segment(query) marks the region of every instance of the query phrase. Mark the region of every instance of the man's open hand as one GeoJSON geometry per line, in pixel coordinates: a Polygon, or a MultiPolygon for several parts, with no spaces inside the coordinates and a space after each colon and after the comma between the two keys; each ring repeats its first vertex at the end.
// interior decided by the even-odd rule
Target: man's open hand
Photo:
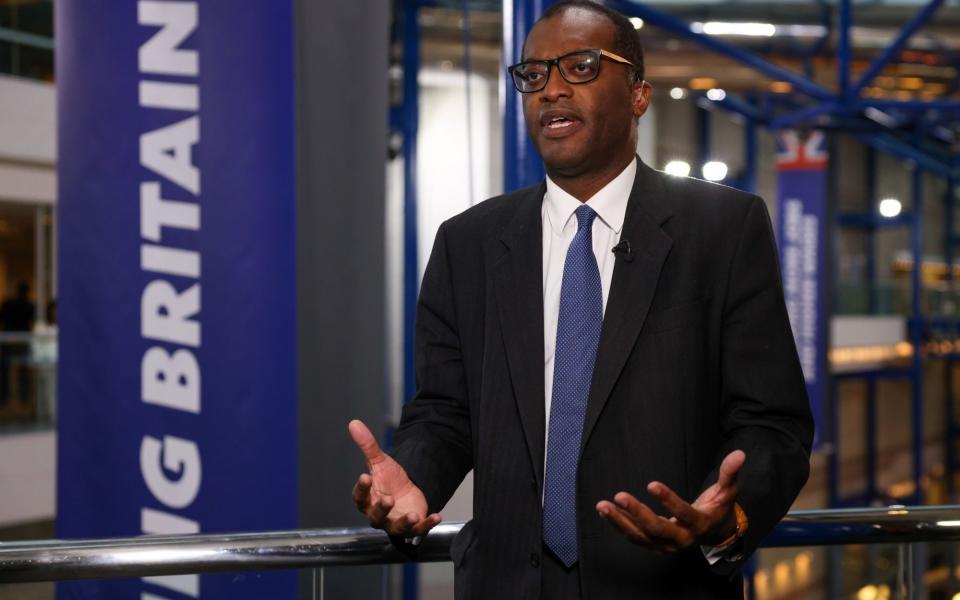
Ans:
{"type": "Polygon", "coordinates": [[[667,486],[659,482],[648,483],[647,491],[659,500],[672,516],[668,518],[656,514],[646,505],[627,492],[618,492],[612,502],[604,500],[597,503],[596,508],[600,515],[636,543],[662,553],[674,553],[696,544],[711,546],[719,545],[736,531],[735,503],[738,492],[738,473],[746,458],[744,451],[736,450],[725,457],[720,467],[718,481],[703,492],[692,505],[686,502],[667,486]]]}
{"type": "Polygon", "coordinates": [[[424,494],[409,478],[403,468],[391,457],[383,452],[373,435],[363,422],[354,419],[348,426],[351,437],[364,454],[369,472],[360,475],[353,489],[353,498],[359,511],[367,516],[371,526],[382,529],[395,536],[412,536],[425,534],[442,520],[439,514],[427,514],[428,507],[424,494]]]}

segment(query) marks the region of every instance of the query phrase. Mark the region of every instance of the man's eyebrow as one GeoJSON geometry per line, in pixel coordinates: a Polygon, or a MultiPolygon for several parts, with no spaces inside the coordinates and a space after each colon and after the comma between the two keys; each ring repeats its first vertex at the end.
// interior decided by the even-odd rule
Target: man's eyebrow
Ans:
{"type": "Polygon", "coordinates": [[[552,60],[552,58],[557,58],[580,52],[585,52],[600,49],[602,49],[598,47],[586,47],[582,48],[579,48],[563,52],[563,53],[555,56],[550,59],[542,58],[531,58],[521,55],[520,62],[525,62],[529,60],[552,60]]]}

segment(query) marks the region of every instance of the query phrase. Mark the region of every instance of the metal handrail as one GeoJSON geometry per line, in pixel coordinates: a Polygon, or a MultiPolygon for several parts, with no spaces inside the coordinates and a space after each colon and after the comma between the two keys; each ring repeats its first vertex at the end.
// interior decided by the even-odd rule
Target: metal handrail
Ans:
{"type": "MultiPolygon", "coordinates": [[[[206,572],[240,571],[417,562],[440,562],[450,560],[449,547],[463,523],[444,523],[432,530],[410,555],[400,552],[382,531],[364,528],[314,529],[256,533],[155,536],[72,541],[52,540],[0,544],[0,583],[135,577],[206,572]]],[[[763,547],[782,547],[960,540],[960,505],[941,506],[869,508],[793,511],[782,520],[764,542],[763,547]]]]}
{"type": "Polygon", "coordinates": [[[0,41],[3,41],[36,48],[53,51],[55,47],[55,43],[52,37],[45,36],[4,27],[0,27],[0,41]]]}

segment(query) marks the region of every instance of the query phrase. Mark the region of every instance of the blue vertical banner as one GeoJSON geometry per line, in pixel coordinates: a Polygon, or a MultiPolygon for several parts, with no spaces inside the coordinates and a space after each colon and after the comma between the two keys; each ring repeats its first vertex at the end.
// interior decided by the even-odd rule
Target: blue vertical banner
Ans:
{"type": "MultiPolygon", "coordinates": [[[[238,4],[224,1],[146,0],[119,3],[103,0],[61,0],[56,5],[58,104],[60,338],[57,536],[66,538],[280,529],[297,527],[297,376],[293,5],[289,2],[262,0],[238,4]]],[[[294,572],[229,574],[61,584],[57,598],[294,598],[298,587],[294,572]]]]}
{"type": "Polygon", "coordinates": [[[829,376],[827,360],[827,318],[825,296],[827,289],[826,269],[828,166],[827,138],[821,130],[803,135],[792,129],[777,133],[778,206],[777,215],[777,237],[780,255],[785,299],[816,425],[815,447],[819,447],[824,424],[826,393],[829,376]]]}

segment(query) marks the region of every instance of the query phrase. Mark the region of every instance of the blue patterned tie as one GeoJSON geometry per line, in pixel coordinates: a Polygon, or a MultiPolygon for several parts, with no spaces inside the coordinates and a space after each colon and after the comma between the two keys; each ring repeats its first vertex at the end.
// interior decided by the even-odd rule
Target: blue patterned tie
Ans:
{"type": "Polygon", "coordinates": [[[583,204],[576,211],[578,229],[567,251],[561,287],[546,465],[543,513],[543,537],[547,546],[568,568],[578,560],[578,545],[576,497],[577,470],[584,420],[602,322],[602,298],[601,279],[592,246],[592,223],[597,214],[588,206],[583,204]]]}

